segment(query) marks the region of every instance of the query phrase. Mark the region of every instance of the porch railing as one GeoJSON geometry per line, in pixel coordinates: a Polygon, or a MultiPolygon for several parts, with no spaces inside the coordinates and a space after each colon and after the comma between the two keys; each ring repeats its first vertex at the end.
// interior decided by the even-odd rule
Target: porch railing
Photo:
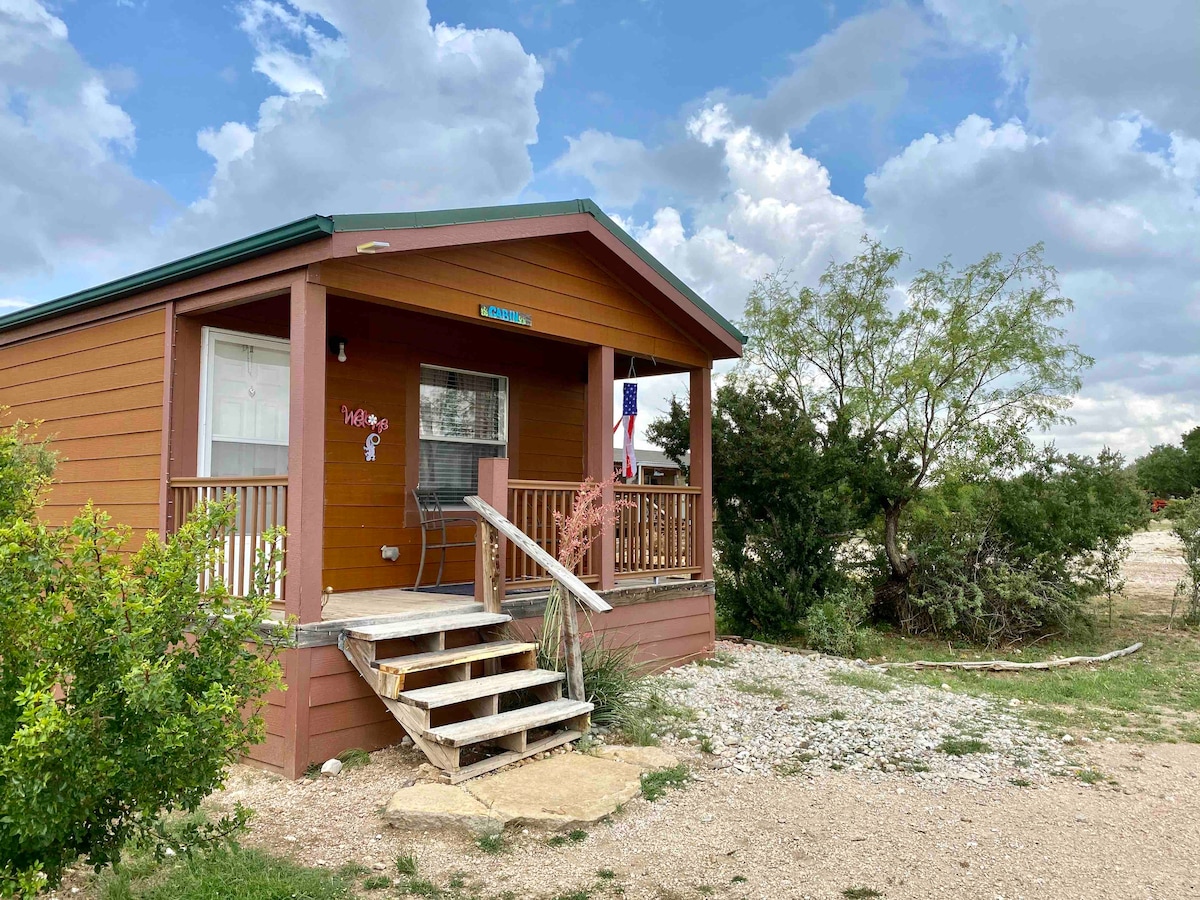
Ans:
{"type": "MultiPolygon", "coordinates": [[[[701,572],[697,520],[701,488],[686,486],[618,485],[614,486],[614,498],[622,502],[616,517],[616,546],[615,573],[617,578],[632,578],[650,575],[691,575],[701,572]]],[[[579,486],[573,482],[514,480],[508,482],[508,519],[552,558],[557,558],[560,550],[556,514],[569,515],[579,486]]],[[[547,586],[552,581],[545,569],[529,554],[518,552],[510,544],[505,565],[505,581],[525,587],[547,586]]],[[[583,582],[592,583],[599,579],[595,543],[575,573],[583,582]]]]}
{"type": "Polygon", "coordinates": [[[701,572],[698,538],[697,517],[701,491],[700,487],[680,486],[618,485],[614,489],[615,499],[626,502],[616,515],[616,577],[655,575],[691,575],[701,572]]]}
{"type": "MultiPolygon", "coordinates": [[[[559,555],[559,531],[556,525],[556,514],[565,516],[571,513],[579,484],[574,482],[561,482],[518,480],[508,481],[508,520],[552,558],[557,559],[559,555]]],[[[520,552],[510,543],[506,563],[506,580],[528,588],[549,585],[552,580],[549,574],[533,555],[520,552]]],[[[589,548],[580,566],[573,573],[586,583],[597,580],[592,549],[589,548]]]]}
{"type": "MultiPolygon", "coordinates": [[[[270,542],[266,535],[268,529],[285,525],[287,520],[288,482],[287,476],[251,477],[175,478],[170,481],[174,528],[178,528],[198,505],[207,501],[221,501],[232,495],[236,500],[232,527],[221,536],[224,541],[222,558],[208,571],[201,574],[201,586],[206,587],[214,582],[223,582],[231,594],[242,597],[253,587],[253,564],[260,551],[270,550],[270,542]]],[[[276,549],[279,560],[274,586],[274,596],[280,603],[284,595],[285,581],[282,539],[276,549]]]]}

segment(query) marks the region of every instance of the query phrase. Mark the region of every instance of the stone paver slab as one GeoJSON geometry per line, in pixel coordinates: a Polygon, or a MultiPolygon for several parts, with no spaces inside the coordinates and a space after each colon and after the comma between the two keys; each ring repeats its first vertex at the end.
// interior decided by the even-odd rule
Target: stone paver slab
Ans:
{"type": "Polygon", "coordinates": [[[578,827],[596,822],[639,793],[641,769],[628,763],[576,753],[554,756],[463,784],[467,792],[508,823],[546,828],[563,829],[578,827]]]}
{"type": "Polygon", "coordinates": [[[416,830],[425,830],[449,828],[462,828],[477,834],[496,834],[503,830],[504,819],[493,812],[484,804],[458,787],[443,784],[421,783],[401,789],[394,794],[384,812],[384,819],[395,827],[416,830]]]}

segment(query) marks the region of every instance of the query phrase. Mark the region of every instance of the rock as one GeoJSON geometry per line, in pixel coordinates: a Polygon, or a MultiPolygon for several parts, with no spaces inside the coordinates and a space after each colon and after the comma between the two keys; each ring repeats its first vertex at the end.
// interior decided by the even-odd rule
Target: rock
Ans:
{"type": "Polygon", "coordinates": [[[498,834],[503,828],[505,820],[460,787],[433,783],[420,783],[399,790],[392,796],[383,814],[384,819],[394,827],[418,831],[431,829],[460,828],[479,835],[498,834]]]}
{"type": "Polygon", "coordinates": [[[342,762],[335,758],[331,758],[324,763],[321,768],[321,775],[328,777],[336,776],[341,773],[343,766],[342,762]]]}
{"type": "Polygon", "coordinates": [[[1064,744],[1069,744],[1074,742],[1073,736],[1069,734],[1063,734],[1060,740],[1064,744]]]}
{"type": "Polygon", "coordinates": [[[596,750],[594,755],[600,758],[614,760],[636,766],[643,771],[647,771],[673,767],[678,763],[678,759],[674,754],[657,747],[624,746],[620,745],[609,745],[596,750]]]}
{"type": "Polygon", "coordinates": [[[596,822],[639,793],[641,769],[628,763],[577,753],[541,759],[535,764],[503,771],[497,774],[467,782],[463,786],[474,798],[507,823],[559,829],[580,827],[596,822]]]}

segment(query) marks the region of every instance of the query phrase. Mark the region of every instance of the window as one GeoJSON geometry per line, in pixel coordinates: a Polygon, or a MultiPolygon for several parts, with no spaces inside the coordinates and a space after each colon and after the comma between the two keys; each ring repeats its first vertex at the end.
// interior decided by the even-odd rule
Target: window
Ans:
{"type": "Polygon", "coordinates": [[[203,343],[198,471],[201,476],[230,477],[287,475],[289,417],[290,354],[288,341],[210,328],[204,328],[203,343]]]}
{"type": "Polygon", "coordinates": [[[457,504],[478,491],[478,461],[483,458],[505,457],[507,450],[507,417],[508,379],[504,377],[423,365],[421,369],[419,425],[420,437],[419,485],[423,489],[433,489],[442,503],[457,504]]]}

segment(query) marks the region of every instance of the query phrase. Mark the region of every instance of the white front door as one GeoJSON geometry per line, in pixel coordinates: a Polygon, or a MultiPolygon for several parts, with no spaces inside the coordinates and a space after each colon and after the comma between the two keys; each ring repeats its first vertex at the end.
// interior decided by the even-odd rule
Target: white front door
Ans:
{"type": "Polygon", "coordinates": [[[286,340],[205,327],[203,333],[198,471],[201,477],[220,476],[234,477],[283,475],[287,472],[289,415],[290,343],[286,340]]]}

